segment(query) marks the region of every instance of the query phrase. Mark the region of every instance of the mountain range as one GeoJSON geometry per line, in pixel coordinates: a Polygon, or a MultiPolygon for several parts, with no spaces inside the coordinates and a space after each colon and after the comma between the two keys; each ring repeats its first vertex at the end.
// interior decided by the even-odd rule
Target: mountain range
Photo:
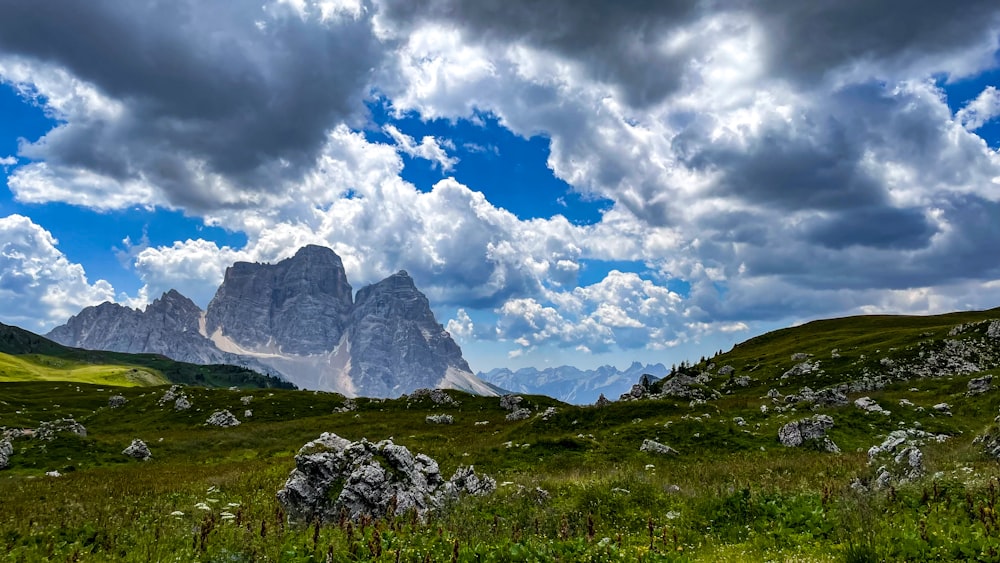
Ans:
{"type": "Polygon", "coordinates": [[[238,262],[227,269],[222,283],[205,311],[173,289],[141,310],[109,302],[87,308],[47,334],[53,341],[72,347],[135,353],[158,353],[176,360],[201,364],[232,364],[283,377],[300,388],[338,392],[347,396],[396,397],[419,388],[453,388],[484,395],[497,395],[501,390],[475,377],[450,334],[436,320],[427,300],[404,270],[354,293],[339,256],[328,248],[311,245],[301,248],[294,256],[273,264],[238,262]]]}
{"type": "Polygon", "coordinates": [[[590,370],[584,370],[571,366],[552,367],[540,370],[532,367],[519,369],[515,371],[505,368],[499,368],[476,374],[479,378],[499,387],[518,393],[546,395],[568,403],[579,404],[587,404],[595,402],[603,393],[607,398],[614,399],[626,392],[645,375],[650,375],[660,379],[671,371],[661,363],[644,365],[634,361],[630,366],[623,370],[607,365],[590,370]]]}

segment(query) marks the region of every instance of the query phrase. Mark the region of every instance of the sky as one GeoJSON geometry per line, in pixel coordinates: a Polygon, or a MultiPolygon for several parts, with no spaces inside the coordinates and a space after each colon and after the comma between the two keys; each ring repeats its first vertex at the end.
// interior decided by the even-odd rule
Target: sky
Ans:
{"type": "Polygon", "coordinates": [[[0,1],[0,321],[44,333],[87,306],[110,300],[140,308],[173,287],[205,307],[233,261],[280,261],[307,243],[327,245],[341,256],[355,290],[405,268],[475,369],[692,361],[769,330],[821,318],[859,314],[929,314],[1000,306],[1000,7],[996,2],[903,0],[732,1],[322,0],[0,1]]]}

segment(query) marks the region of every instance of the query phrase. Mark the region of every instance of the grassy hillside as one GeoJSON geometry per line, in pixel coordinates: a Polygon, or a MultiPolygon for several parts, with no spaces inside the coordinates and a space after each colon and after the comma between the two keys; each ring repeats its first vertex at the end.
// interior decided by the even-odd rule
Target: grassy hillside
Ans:
{"type": "Polygon", "coordinates": [[[134,386],[148,386],[163,385],[170,382],[158,373],[122,365],[98,365],[78,363],[49,356],[36,355],[13,356],[8,354],[0,353],[0,382],[27,381],[71,381],[75,382],[129,387],[134,386]]]}
{"type": "Polygon", "coordinates": [[[236,391],[190,387],[185,390],[193,406],[184,412],[157,403],[166,388],[117,388],[62,382],[0,383],[0,427],[33,428],[43,421],[71,415],[87,427],[87,437],[65,434],[50,443],[24,437],[14,438],[10,469],[0,471],[0,554],[0,560],[21,561],[360,561],[760,561],[997,560],[1000,549],[997,500],[1000,495],[1000,467],[972,442],[996,417],[1000,389],[968,397],[969,380],[998,372],[987,361],[988,325],[956,326],[1000,317],[995,311],[929,318],[867,317],[813,323],[754,339],[712,359],[677,371],[697,376],[719,397],[705,402],[673,397],[618,402],[602,407],[576,407],[535,395],[524,398],[533,415],[525,421],[508,422],[498,400],[448,392],[462,404],[444,407],[425,400],[356,400],[356,411],[338,412],[347,403],[340,395],[288,390],[236,391]],[[425,524],[406,517],[387,521],[299,526],[288,524],[274,496],[294,466],[295,450],[322,432],[333,432],[350,439],[388,439],[435,458],[447,477],[460,465],[473,465],[502,484],[491,497],[464,499],[433,514],[425,524]],[[921,447],[926,476],[881,490],[852,487],[854,480],[870,481],[878,468],[868,464],[867,451],[894,430],[919,428],[947,438],[921,447]],[[818,408],[784,399],[802,390],[865,380],[881,382],[876,387],[847,393],[850,401],[867,395],[892,414],[866,413],[852,404],[818,408]],[[836,422],[828,434],[842,453],[781,446],[776,437],[782,425],[818,413],[828,414],[836,422]],[[899,369],[962,347],[975,350],[982,369],[897,379],[899,369]],[[134,462],[120,453],[134,437],[146,440],[154,456],[150,462],[134,462]],[[229,408],[243,424],[222,430],[203,424],[210,412],[229,408]],[[673,446],[679,454],[663,456],[638,450],[646,438],[673,446]],[[820,364],[811,373],[781,377],[803,361],[820,364]],[[428,425],[426,415],[451,413],[454,425],[428,425]],[[129,399],[124,407],[109,409],[108,396],[121,393],[129,399]],[[548,406],[558,409],[547,420],[540,415],[548,406]],[[947,414],[933,408],[943,401],[951,406],[947,414]],[[813,354],[805,360],[791,360],[793,354],[813,354]],[[783,399],[765,396],[773,388],[783,399]],[[747,387],[733,384],[745,375],[747,387]]]}
{"type": "Polygon", "coordinates": [[[227,365],[201,365],[179,362],[154,354],[135,354],[77,349],[64,346],[20,328],[0,323],[0,353],[9,359],[0,360],[0,381],[60,380],[111,385],[157,385],[167,383],[191,384],[210,387],[277,388],[292,389],[293,385],[283,380],[267,376],[246,368],[227,365]],[[15,363],[19,364],[22,369],[15,369],[15,363]]]}

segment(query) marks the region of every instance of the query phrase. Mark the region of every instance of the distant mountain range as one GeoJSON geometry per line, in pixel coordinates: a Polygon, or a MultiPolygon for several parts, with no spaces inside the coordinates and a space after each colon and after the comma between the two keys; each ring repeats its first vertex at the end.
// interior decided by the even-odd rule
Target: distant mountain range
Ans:
{"type": "Polygon", "coordinates": [[[274,264],[239,262],[228,268],[222,284],[205,311],[175,290],[168,291],[142,311],[111,303],[88,307],[46,336],[67,346],[99,350],[158,353],[184,362],[234,364],[281,376],[301,388],[339,392],[349,396],[396,397],[419,388],[453,388],[484,395],[495,395],[502,391],[474,376],[458,345],[435,319],[428,302],[404,270],[353,294],[340,257],[328,248],[309,245],[299,250],[294,256],[274,264]]]}
{"type": "Polygon", "coordinates": [[[543,394],[569,403],[586,404],[595,402],[601,394],[613,400],[626,392],[646,374],[661,378],[668,374],[670,370],[661,363],[644,365],[635,361],[623,371],[609,365],[590,370],[583,370],[570,366],[563,366],[539,370],[535,368],[522,368],[515,371],[505,368],[500,368],[476,374],[480,379],[512,392],[531,394],[543,394]]]}

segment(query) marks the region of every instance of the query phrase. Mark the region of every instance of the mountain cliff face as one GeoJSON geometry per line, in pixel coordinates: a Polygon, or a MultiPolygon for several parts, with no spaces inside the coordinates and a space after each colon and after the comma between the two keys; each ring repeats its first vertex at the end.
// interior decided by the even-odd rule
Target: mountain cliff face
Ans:
{"type": "Polygon", "coordinates": [[[274,264],[239,262],[227,269],[223,282],[204,313],[191,301],[172,289],[142,311],[110,303],[89,307],[49,333],[51,339],[68,346],[126,352],[150,352],[193,363],[231,363],[281,375],[301,388],[335,391],[350,396],[395,397],[422,387],[449,387],[492,396],[496,391],[473,375],[457,344],[435,319],[426,298],[404,271],[359,291],[356,304],[340,258],[329,248],[307,245],[293,257],[274,264]]]}
{"type": "Polygon", "coordinates": [[[513,392],[532,394],[544,394],[570,403],[581,404],[594,403],[602,393],[608,398],[613,399],[625,392],[645,373],[659,378],[670,372],[663,364],[642,364],[634,361],[629,367],[622,371],[608,364],[592,370],[581,370],[572,366],[563,366],[539,370],[535,368],[523,368],[515,371],[505,368],[498,368],[485,373],[480,372],[476,375],[485,381],[513,392]]]}
{"type": "Polygon", "coordinates": [[[254,350],[268,350],[280,354],[302,355],[330,352],[340,340],[352,308],[352,286],[348,283],[341,258],[327,248],[311,245],[300,249],[294,257],[273,265],[239,262],[227,269],[224,281],[207,308],[206,329],[210,336],[218,331],[243,348],[254,350]]]}

